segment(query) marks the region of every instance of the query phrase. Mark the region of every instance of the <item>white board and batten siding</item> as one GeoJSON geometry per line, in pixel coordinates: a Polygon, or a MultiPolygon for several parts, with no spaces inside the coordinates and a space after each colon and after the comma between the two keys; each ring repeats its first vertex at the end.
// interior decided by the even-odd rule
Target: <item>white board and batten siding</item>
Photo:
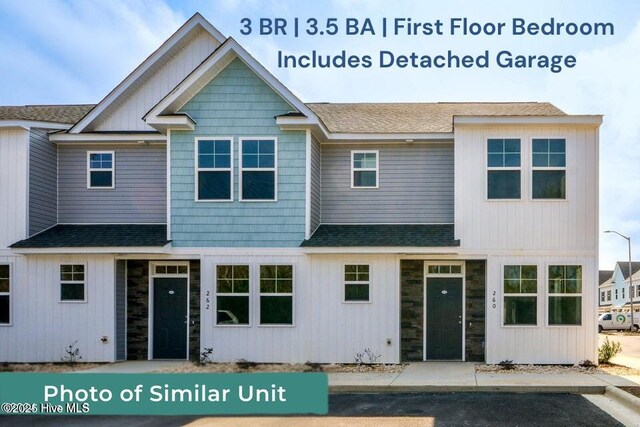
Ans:
{"type": "Polygon", "coordinates": [[[379,362],[390,363],[399,363],[399,263],[396,255],[349,255],[275,256],[206,256],[202,257],[201,281],[202,285],[201,338],[201,348],[213,347],[215,361],[233,361],[244,359],[259,362],[338,362],[353,363],[355,354],[363,352],[366,347],[381,355],[379,362]],[[215,266],[225,264],[251,264],[250,326],[215,326],[215,266]],[[260,326],[257,318],[259,306],[259,264],[292,264],[294,268],[294,326],[260,326]],[[344,303],[344,263],[367,264],[371,265],[370,303],[344,303]],[[211,309],[205,310],[208,290],[211,294],[211,309]],[[391,345],[387,345],[387,339],[391,339],[391,345]]]}
{"type": "Polygon", "coordinates": [[[12,325],[0,326],[0,361],[41,362],[60,362],[65,355],[65,347],[77,340],[77,346],[84,361],[113,361],[115,356],[114,345],[114,260],[112,255],[48,255],[6,256],[0,255],[0,263],[11,263],[11,291],[12,325]],[[86,302],[60,302],[60,264],[85,264],[86,285],[85,292],[86,302]],[[103,336],[109,337],[107,343],[100,342],[103,336]]]}
{"type": "Polygon", "coordinates": [[[0,203],[0,253],[10,245],[27,237],[28,197],[28,161],[29,131],[22,129],[0,129],[0,199],[3,203],[0,203]]]}
{"type": "Polygon", "coordinates": [[[96,131],[127,130],[150,131],[156,130],[143,121],[142,117],[168,93],[172,90],[192,71],[199,65],[218,47],[219,43],[207,32],[203,30],[181,50],[174,56],[156,73],[149,79],[128,99],[108,117],[96,126],[96,131]]]}
{"type": "Polygon", "coordinates": [[[455,133],[455,237],[461,240],[460,257],[487,257],[486,296],[486,361],[493,364],[509,358],[517,363],[576,363],[585,359],[597,361],[597,295],[598,263],[598,127],[578,126],[531,126],[492,125],[488,126],[457,126],[455,133]],[[566,142],[566,200],[531,200],[531,146],[533,138],[564,138],[566,142]],[[537,326],[503,326],[502,272],[504,265],[531,265],[538,265],[537,302],[537,326]],[[510,201],[487,200],[487,138],[519,138],[521,142],[521,199],[510,201]],[[548,326],[548,265],[582,265],[582,324],[578,326],[548,326]]]}

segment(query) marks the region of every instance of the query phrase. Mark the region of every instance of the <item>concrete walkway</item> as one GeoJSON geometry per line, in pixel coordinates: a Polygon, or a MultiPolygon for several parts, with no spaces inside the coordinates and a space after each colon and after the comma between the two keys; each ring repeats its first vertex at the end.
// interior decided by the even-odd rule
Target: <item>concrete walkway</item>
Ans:
{"type": "MultiPolygon", "coordinates": [[[[476,372],[476,363],[464,362],[422,362],[409,364],[402,373],[332,373],[328,374],[330,390],[334,392],[452,392],[485,391],[524,392],[553,392],[591,394],[602,394],[607,386],[640,386],[640,376],[620,376],[598,373],[591,374],[585,373],[528,373],[496,372],[476,372]]],[[[127,361],[104,365],[76,373],[146,373],[181,365],[185,361],[127,361]]]]}

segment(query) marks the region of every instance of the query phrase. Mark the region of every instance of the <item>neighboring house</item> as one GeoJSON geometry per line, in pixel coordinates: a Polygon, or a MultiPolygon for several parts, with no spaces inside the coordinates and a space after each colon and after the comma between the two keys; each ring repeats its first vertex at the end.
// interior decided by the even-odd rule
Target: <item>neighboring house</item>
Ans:
{"type": "Polygon", "coordinates": [[[0,107],[0,361],[60,361],[65,347],[76,341],[84,361],[197,358],[203,348],[212,347],[215,361],[298,362],[354,362],[354,355],[369,347],[385,363],[422,360],[473,360],[494,363],[509,359],[519,363],[573,363],[597,358],[596,293],[590,285],[598,280],[598,189],[599,115],[568,115],[549,103],[423,103],[359,104],[303,103],[231,38],[226,38],[197,13],[97,105],[0,107]]]}
{"type": "Polygon", "coordinates": [[[611,311],[612,303],[612,299],[614,283],[613,276],[614,270],[599,270],[599,284],[598,288],[599,298],[599,313],[605,313],[611,311]]]}
{"type": "MultiPolygon", "coordinates": [[[[611,305],[613,311],[630,311],[629,267],[628,261],[618,261],[615,266],[612,279],[612,296],[611,305]]],[[[632,282],[633,288],[631,294],[633,295],[634,305],[636,302],[640,303],[640,262],[631,262],[632,276],[632,282]]],[[[634,311],[640,311],[640,306],[634,307],[634,311]]]]}

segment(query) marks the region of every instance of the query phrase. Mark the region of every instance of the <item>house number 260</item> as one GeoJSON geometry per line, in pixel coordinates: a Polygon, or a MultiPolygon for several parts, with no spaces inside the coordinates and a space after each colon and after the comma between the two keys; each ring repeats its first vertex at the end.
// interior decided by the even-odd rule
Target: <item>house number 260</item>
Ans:
{"type": "Polygon", "coordinates": [[[496,309],[496,292],[495,289],[492,293],[492,308],[496,309]]]}

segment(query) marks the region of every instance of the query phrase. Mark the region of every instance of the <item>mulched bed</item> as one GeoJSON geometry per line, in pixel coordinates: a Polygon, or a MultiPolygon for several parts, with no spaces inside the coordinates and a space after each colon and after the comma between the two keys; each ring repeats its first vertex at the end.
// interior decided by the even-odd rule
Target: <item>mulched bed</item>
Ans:
{"type": "Polygon", "coordinates": [[[77,363],[70,365],[67,363],[59,362],[61,363],[18,363],[0,364],[0,373],[5,372],[31,372],[54,373],[80,371],[97,367],[103,364],[98,363],[77,363]]]}
{"type": "Polygon", "coordinates": [[[298,364],[259,363],[241,361],[233,363],[213,363],[199,364],[186,362],[182,364],[161,369],[156,372],[170,373],[198,373],[217,372],[221,373],[266,372],[315,372],[338,373],[400,373],[405,369],[406,365],[400,364],[377,364],[373,365],[339,364],[318,364],[314,363],[298,364]]]}

